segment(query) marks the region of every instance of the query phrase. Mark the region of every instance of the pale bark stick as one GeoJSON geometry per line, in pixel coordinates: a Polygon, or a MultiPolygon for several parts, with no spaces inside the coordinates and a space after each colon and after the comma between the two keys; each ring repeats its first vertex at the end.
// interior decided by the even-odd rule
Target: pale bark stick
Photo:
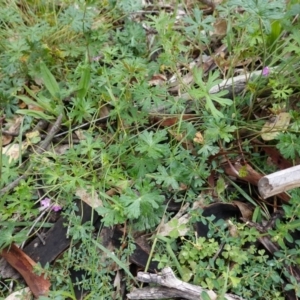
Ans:
{"type": "Polygon", "coordinates": [[[258,188],[261,196],[265,199],[269,197],[273,196],[294,188],[300,187],[300,165],[293,167],[273,173],[269,175],[263,177],[259,180],[258,184],[258,188]]]}
{"type": "MultiPolygon", "coordinates": [[[[143,272],[139,272],[137,278],[141,282],[153,283],[163,286],[159,288],[150,288],[134,289],[131,293],[127,294],[128,299],[157,299],[175,297],[182,297],[189,300],[200,300],[204,299],[201,296],[204,291],[209,296],[211,300],[216,300],[218,296],[214,291],[205,289],[199,286],[194,285],[184,282],[177,278],[174,273],[170,267],[166,267],[158,274],[154,274],[143,272]]],[[[224,298],[228,300],[245,300],[238,296],[231,294],[225,294],[224,298]]]]}

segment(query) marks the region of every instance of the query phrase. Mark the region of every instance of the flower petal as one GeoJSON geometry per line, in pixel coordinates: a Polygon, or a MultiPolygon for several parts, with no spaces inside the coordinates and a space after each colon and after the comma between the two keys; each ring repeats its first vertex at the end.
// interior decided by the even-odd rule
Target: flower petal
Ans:
{"type": "Polygon", "coordinates": [[[262,73],[263,76],[268,76],[270,72],[270,68],[267,66],[263,68],[262,73]]]}
{"type": "Polygon", "coordinates": [[[44,198],[44,199],[40,201],[41,207],[44,208],[44,209],[49,207],[51,203],[51,199],[49,198],[44,198]]]}
{"type": "Polygon", "coordinates": [[[60,211],[62,208],[60,205],[55,204],[54,206],[53,204],[52,210],[56,212],[60,211]]]}

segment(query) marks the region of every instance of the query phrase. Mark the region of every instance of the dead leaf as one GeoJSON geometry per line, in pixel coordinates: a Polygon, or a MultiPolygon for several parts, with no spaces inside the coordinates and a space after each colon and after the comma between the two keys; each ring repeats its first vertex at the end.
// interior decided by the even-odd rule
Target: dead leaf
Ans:
{"type": "Polygon", "coordinates": [[[27,104],[24,102],[20,100],[19,101],[18,107],[21,109],[23,109],[27,107],[27,104]]]}
{"type": "Polygon", "coordinates": [[[12,279],[16,280],[20,278],[21,277],[19,273],[3,258],[0,258],[0,276],[1,280],[6,279],[12,279]]]}
{"type": "Polygon", "coordinates": [[[166,82],[167,80],[166,76],[165,76],[161,74],[155,74],[157,75],[153,75],[151,79],[149,80],[149,84],[150,86],[154,86],[161,85],[161,84],[166,82]]]}
{"type": "Polygon", "coordinates": [[[225,36],[227,32],[227,21],[224,19],[220,19],[218,20],[213,24],[214,30],[213,35],[220,36],[225,36]]]}
{"type": "Polygon", "coordinates": [[[36,264],[33,260],[14,244],[9,247],[4,248],[1,252],[1,255],[7,260],[9,264],[19,272],[24,279],[33,294],[37,299],[39,296],[46,295],[49,291],[51,285],[49,280],[44,277],[44,274],[38,275],[33,272],[33,269],[36,264]]]}
{"type": "Polygon", "coordinates": [[[32,131],[27,133],[26,134],[26,138],[28,145],[33,145],[38,143],[42,140],[41,139],[39,131],[32,131]]]}
{"type": "Polygon", "coordinates": [[[238,237],[239,235],[237,227],[230,219],[226,221],[227,225],[228,225],[228,229],[230,234],[230,236],[234,237],[238,237]]]}
{"type": "Polygon", "coordinates": [[[32,298],[32,294],[29,288],[28,287],[21,290],[15,292],[11,294],[7,297],[6,296],[5,300],[21,300],[19,299],[26,300],[31,300],[32,298]]]}
{"type": "Polygon", "coordinates": [[[54,147],[54,153],[58,155],[60,155],[64,154],[70,149],[70,145],[68,144],[60,144],[54,147]]]}
{"type": "Polygon", "coordinates": [[[83,188],[78,188],[80,189],[77,189],[75,194],[83,201],[91,207],[93,208],[102,207],[103,205],[102,200],[100,200],[98,195],[95,191],[92,193],[88,192],[87,190],[83,188]]]}
{"type": "Polygon", "coordinates": [[[3,146],[7,145],[12,141],[13,137],[13,135],[15,135],[19,133],[20,126],[24,117],[25,116],[18,116],[11,119],[6,119],[5,122],[5,131],[12,134],[12,135],[7,134],[3,134],[2,137],[2,144],[3,146]]]}
{"type": "Polygon", "coordinates": [[[77,130],[76,129],[75,133],[78,139],[81,140],[86,140],[86,138],[84,134],[86,132],[83,130],[79,130],[81,129],[77,130]]]}
{"type": "MultiPolygon", "coordinates": [[[[263,175],[254,170],[249,164],[241,165],[240,163],[236,162],[230,166],[228,163],[223,166],[223,168],[226,174],[230,176],[238,178],[244,181],[256,186],[258,185],[258,181],[263,177],[263,175]],[[243,173],[243,176],[241,176],[241,173],[243,173]]],[[[290,197],[287,193],[281,193],[276,196],[278,197],[284,201],[289,201],[290,197]]]]}
{"type": "Polygon", "coordinates": [[[160,126],[167,127],[174,125],[182,120],[190,120],[196,118],[196,115],[194,114],[175,115],[171,114],[161,114],[159,115],[152,113],[150,115],[150,121],[153,123],[159,123],[160,126]]]}
{"type": "Polygon", "coordinates": [[[279,151],[279,150],[274,147],[269,147],[267,144],[265,148],[264,146],[263,149],[268,156],[269,154],[269,156],[273,163],[274,164],[281,170],[286,169],[293,166],[293,164],[288,160],[283,157],[279,151]]]}
{"type": "Polygon", "coordinates": [[[13,137],[14,136],[3,134],[2,135],[2,144],[3,146],[7,145],[12,141],[13,137]]]}
{"type": "Polygon", "coordinates": [[[168,130],[168,131],[177,141],[181,142],[183,147],[188,150],[194,150],[194,146],[192,142],[186,138],[186,134],[182,133],[178,133],[177,131],[173,130],[168,130]]]}
{"type": "Polygon", "coordinates": [[[261,131],[261,136],[263,140],[268,141],[275,139],[279,133],[286,130],[290,122],[291,117],[289,113],[283,112],[281,112],[270,120],[267,121],[264,125],[261,131]]]}
{"type": "Polygon", "coordinates": [[[177,224],[178,232],[179,236],[183,236],[186,235],[189,229],[188,226],[184,226],[189,222],[190,216],[187,212],[187,211],[189,207],[189,203],[186,203],[186,204],[182,206],[176,215],[168,222],[164,224],[160,224],[157,229],[159,235],[162,236],[169,236],[171,232],[175,229],[173,225],[175,220],[177,224]]]}
{"type": "Polygon", "coordinates": [[[117,293],[120,293],[121,289],[121,285],[122,277],[119,269],[118,271],[117,269],[115,277],[113,284],[114,289],[115,288],[117,293]]]}
{"type": "Polygon", "coordinates": [[[9,127],[7,131],[11,133],[17,134],[19,131],[20,126],[24,118],[24,116],[15,116],[12,120],[6,119],[6,124],[9,124],[9,127]]]}
{"type": "Polygon", "coordinates": [[[43,113],[44,109],[42,107],[31,104],[28,104],[28,108],[29,110],[38,111],[42,111],[43,113]]]}
{"type": "Polygon", "coordinates": [[[200,0],[200,3],[201,1],[204,5],[205,4],[210,7],[214,7],[213,8],[217,5],[222,3],[224,1],[222,0],[200,0]]]}
{"type": "Polygon", "coordinates": [[[2,148],[2,154],[8,156],[9,158],[9,162],[11,162],[18,159],[23,152],[27,149],[28,145],[26,142],[23,142],[21,146],[18,144],[10,144],[2,148]]]}
{"type": "Polygon", "coordinates": [[[108,117],[110,113],[110,109],[108,105],[103,105],[105,106],[100,107],[100,111],[99,116],[100,118],[104,118],[108,117]]]}
{"type": "Polygon", "coordinates": [[[199,132],[198,131],[195,135],[195,138],[192,140],[196,143],[203,144],[204,143],[204,139],[201,133],[199,132]]]}
{"type": "Polygon", "coordinates": [[[239,201],[232,201],[232,203],[236,205],[239,209],[241,213],[243,218],[246,219],[251,220],[253,212],[253,209],[246,203],[239,201]]]}

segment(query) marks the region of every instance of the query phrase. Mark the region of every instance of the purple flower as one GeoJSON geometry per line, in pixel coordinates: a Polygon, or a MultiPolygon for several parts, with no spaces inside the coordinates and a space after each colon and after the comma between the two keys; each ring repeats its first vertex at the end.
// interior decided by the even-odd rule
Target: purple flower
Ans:
{"type": "Polygon", "coordinates": [[[60,211],[62,208],[60,205],[56,204],[54,206],[53,204],[52,210],[56,212],[60,211]]]}
{"type": "Polygon", "coordinates": [[[40,201],[41,207],[42,211],[43,210],[49,207],[51,203],[51,199],[49,198],[44,198],[44,199],[40,201]]]}
{"type": "Polygon", "coordinates": [[[262,73],[263,76],[268,76],[270,72],[270,68],[267,66],[263,68],[262,73]]]}
{"type": "Polygon", "coordinates": [[[56,212],[60,211],[62,208],[61,206],[57,204],[53,204],[51,203],[51,199],[49,198],[44,198],[44,199],[40,201],[41,207],[40,206],[40,211],[44,210],[51,207],[52,210],[56,212]]]}

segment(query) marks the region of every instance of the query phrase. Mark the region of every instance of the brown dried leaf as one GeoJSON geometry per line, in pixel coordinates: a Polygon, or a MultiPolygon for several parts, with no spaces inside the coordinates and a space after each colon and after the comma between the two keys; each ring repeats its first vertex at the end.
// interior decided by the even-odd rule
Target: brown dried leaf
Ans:
{"type": "Polygon", "coordinates": [[[200,0],[200,3],[201,1],[204,5],[205,4],[210,7],[214,7],[213,8],[217,5],[222,3],[224,1],[222,0],[200,0]]]}
{"type": "Polygon", "coordinates": [[[38,275],[33,272],[33,269],[36,264],[35,262],[20,249],[16,245],[12,244],[10,247],[6,247],[1,251],[1,255],[7,260],[10,265],[14,268],[21,274],[34,296],[38,298],[39,296],[46,295],[49,291],[51,285],[49,280],[45,279],[44,275],[38,275]]]}
{"type": "Polygon", "coordinates": [[[213,36],[214,35],[221,36],[225,36],[227,32],[227,21],[224,19],[220,19],[218,20],[213,24],[214,30],[213,36]]]}
{"type": "Polygon", "coordinates": [[[19,273],[3,258],[1,258],[0,261],[0,276],[1,280],[6,279],[8,278],[17,280],[18,279],[21,277],[19,273]]]}
{"type": "Polygon", "coordinates": [[[231,220],[227,220],[228,227],[230,235],[230,236],[234,237],[238,237],[239,235],[237,227],[235,224],[233,224],[231,220]]]}
{"type": "Polygon", "coordinates": [[[28,144],[28,145],[32,145],[37,144],[41,141],[40,132],[38,131],[33,131],[26,133],[26,140],[28,144]]]}
{"type": "MultiPolygon", "coordinates": [[[[5,126],[6,132],[10,133],[14,135],[18,134],[20,126],[24,117],[25,116],[18,116],[11,119],[6,119],[5,126]]],[[[12,141],[13,137],[14,136],[10,135],[3,134],[2,137],[2,144],[3,146],[7,145],[12,141]]]]}
{"type": "Polygon", "coordinates": [[[27,107],[27,104],[24,102],[20,100],[18,104],[18,107],[21,109],[23,109],[27,107]]]}
{"type": "Polygon", "coordinates": [[[27,149],[28,145],[27,142],[23,142],[21,146],[18,144],[12,144],[6,145],[6,146],[2,148],[2,154],[8,156],[9,158],[9,162],[11,162],[18,159],[22,153],[23,152],[27,149]]]}
{"type": "Polygon", "coordinates": [[[68,144],[59,144],[59,145],[54,147],[54,150],[55,154],[60,155],[64,154],[65,153],[70,149],[70,145],[68,144]]]}
{"type": "Polygon", "coordinates": [[[224,170],[227,175],[239,178],[254,185],[257,185],[260,178],[264,177],[263,176],[252,168],[249,164],[241,165],[241,164],[237,162],[231,165],[229,164],[224,165],[224,170]]]}
{"type": "Polygon", "coordinates": [[[80,188],[76,190],[76,196],[77,196],[83,201],[89,205],[89,206],[93,208],[102,207],[103,205],[101,198],[100,200],[98,195],[94,190],[94,193],[91,193],[87,191],[87,190],[83,188],[80,188]]]}
{"type": "Polygon", "coordinates": [[[149,81],[149,85],[151,86],[155,86],[160,85],[166,82],[167,80],[166,76],[165,76],[161,74],[155,74],[157,75],[153,75],[151,79],[149,81]]]}
{"type": "Polygon", "coordinates": [[[11,121],[8,121],[6,118],[6,122],[10,124],[9,127],[9,129],[7,131],[11,133],[17,134],[19,131],[20,126],[24,118],[24,116],[18,116],[14,117],[11,121]]]}
{"type": "Polygon", "coordinates": [[[195,143],[203,144],[204,143],[204,139],[201,133],[202,132],[196,132],[195,137],[193,140],[195,143]]]}
{"type": "Polygon", "coordinates": [[[192,142],[185,137],[187,136],[183,133],[179,133],[174,130],[168,130],[168,131],[177,141],[181,142],[183,147],[188,150],[194,150],[194,146],[192,142]]]}
{"type": "Polygon", "coordinates": [[[42,107],[33,105],[31,104],[29,104],[28,107],[29,110],[38,111],[42,111],[43,113],[44,109],[42,107]]]}
{"type": "Polygon", "coordinates": [[[3,146],[7,145],[12,141],[13,137],[10,135],[2,134],[2,144],[3,146]]]}
{"type": "Polygon", "coordinates": [[[236,205],[239,209],[241,213],[243,218],[246,219],[251,220],[253,212],[253,210],[249,205],[249,204],[239,201],[232,201],[232,203],[236,205]]]}
{"type": "MultiPolygon", "coordinates": [[[[249,164],[241,165],[241,164],[237,162],[232,165],[228,164],[224,164],[223,168],[226,174],[240,179],[249,183],[256,186],[258,185],[258,181],[263,177],[263,175],[254,170],[249,164]]],[[[287,193],[281,193],[276,196],[278,197],[284,201],[289,201],[290,197],[287,193]]]]}
{"type": "Polygon", "coordinates": [[[86,138],[84,134],[86,132],[83,130],[79,130],[81,129],[77,130],[76,129],[75,133],[78,139],[81,140],[86,140],[86,138]]]}
{"type": "Polygon", "coordinates": [[[100,108],[100,112],[99,114],[100,118],[104,118],[109,116],[110,110],[109,106],[107,105],[105,105],[100,108]]]}
{"type": "Polygon", "coordinates": [[[152,123],[159,123],[160,126],[167,127],[174,125],[182,120],[190,120],[195,118],[197,116],[194,114],[186,114],[182,115],[164,114],[160,115],[154,114],[150,114],[150,119],[152,123]]]}
{"type": "Polygon", "coordinates": [[[289,113],[283,112],[281,112],[270,120],[267,121],[264,125],[261,131],[261,136],[263,140],[268,141],[275,139],[279,133],[287,129],[288,126],[290,122],[291,117],[289,113]]]}

